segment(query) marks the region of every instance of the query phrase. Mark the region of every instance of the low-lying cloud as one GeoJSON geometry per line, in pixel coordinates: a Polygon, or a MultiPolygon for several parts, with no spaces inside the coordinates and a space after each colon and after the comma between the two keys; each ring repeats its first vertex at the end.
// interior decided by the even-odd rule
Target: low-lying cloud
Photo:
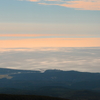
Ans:
{"type": "Polygon", "coordinates": [[[13,76],[5,75],[0,75],[0,79],[4,78],[9,79],[13,78],[11,77],[13,76]]]}
{"type": "Polygon", "coordinates": [[[7,68],[16,69],[33,70],[41,70],[41,71],[49,69],[53,69],[68,70],[75,70],[85,72],[100,72],[100,47],[94,48],[96,47],[88,48],[65,48],[61,47],[63,48],[35,48],[32,50],[31,48],[31,50],[27,48],[27,50],[23,51],[15,50],[17,51],[12,50],[10,51],[0,52],[0,68],[7,68]]]}

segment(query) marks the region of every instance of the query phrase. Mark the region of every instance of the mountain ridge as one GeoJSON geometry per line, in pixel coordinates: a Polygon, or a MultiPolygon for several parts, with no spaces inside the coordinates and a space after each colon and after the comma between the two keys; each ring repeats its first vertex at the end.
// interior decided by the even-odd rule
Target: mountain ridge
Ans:
{"type": "Polygon", "coordinates": [[[10,69],[0,68],[0,93],[7,94],[27,95],[40,95],[64,98],[67,98],[71,100],[100,100],[100,73],[91,73],[85,72],[71,71],[53,70],[47,70],[44,72],[43,73],[39,71],[25,70],[20,70],[10,69]],[[92,99],[93,98],[95,99],[92,99]]]}

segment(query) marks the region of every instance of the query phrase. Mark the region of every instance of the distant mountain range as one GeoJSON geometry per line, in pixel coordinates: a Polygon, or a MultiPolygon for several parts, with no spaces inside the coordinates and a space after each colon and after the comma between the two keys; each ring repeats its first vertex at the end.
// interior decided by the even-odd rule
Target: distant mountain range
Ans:
{"type": "Polygon", "coordinates": [[[43,95],[56,97],[67,98],[74,100],[100,100],[100,73],[91,73],[85,72],[71,71],[53,70],[47,70],[44,72],[43,73],[39,71],[25,70],[18,70],[10,69],[0,68],[0,93],[7,94],[14,94],[31,95],[43,95]],[[79,99],[79,98],[83,98],[84,99],[79,99]],[[95,98],[96,99],[91,99],[91,98],[95,98]]]}

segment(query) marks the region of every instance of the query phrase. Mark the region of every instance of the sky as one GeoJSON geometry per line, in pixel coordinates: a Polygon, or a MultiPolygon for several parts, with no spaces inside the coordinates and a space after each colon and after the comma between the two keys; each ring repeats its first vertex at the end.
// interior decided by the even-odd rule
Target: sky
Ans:
{"type": "Polygon", "coordinates": [[[89,72],[100,72],[100,66],[99,68],[100,62],[100,1],[98,0],[0,0],[0,57],[0,68],[11,68],[15,69],[36,70],[56,69],[67,70],[73,70],[89,72]]]}

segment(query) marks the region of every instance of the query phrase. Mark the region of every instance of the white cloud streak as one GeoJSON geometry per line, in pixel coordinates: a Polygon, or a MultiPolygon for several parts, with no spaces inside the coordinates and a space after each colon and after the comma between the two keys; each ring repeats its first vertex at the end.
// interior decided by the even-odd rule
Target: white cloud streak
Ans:
{"type": "Polygon", "coordinates": [[[37,2],[39,3],[37,4],[48,5],[56,5],[65,7],[72,8],[80,10],[100,10],[100,1],[98,0],[39,0],[41,1],[35,0],[22,0],[24,1],[37,2]]]}

